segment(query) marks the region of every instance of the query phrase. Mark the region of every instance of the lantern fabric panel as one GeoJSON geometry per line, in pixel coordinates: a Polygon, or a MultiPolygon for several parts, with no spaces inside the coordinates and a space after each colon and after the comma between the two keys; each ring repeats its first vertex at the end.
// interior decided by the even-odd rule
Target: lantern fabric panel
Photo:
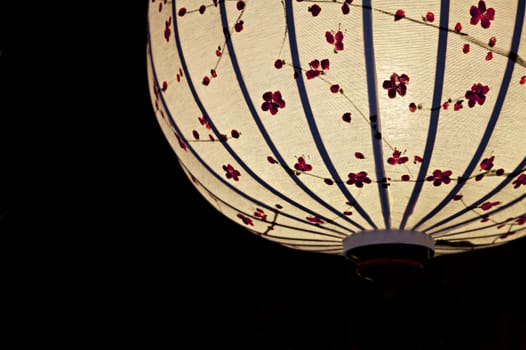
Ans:
{"type": "Polygon", "coordinates": [[[253,233],[292,248],[342,255],[342,242],[347,236],[382,231],[417,231],[435,239],[437,255],[487,247],[526,235],[526,168],[524,128],[526,121],[526,75],[524,27],[525,1],[371,1],[213,1],[199,5],[192,1],[154,1],[150,2],[147,56],[152,102],[161,127],[193,185],[218,211],[253,233]]]}

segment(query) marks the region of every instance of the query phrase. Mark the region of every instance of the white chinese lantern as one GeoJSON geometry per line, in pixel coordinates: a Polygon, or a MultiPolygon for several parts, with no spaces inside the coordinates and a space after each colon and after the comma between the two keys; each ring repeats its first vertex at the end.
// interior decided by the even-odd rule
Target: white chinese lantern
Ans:
{"type": "Polygon", "coordinates": [[[391,265],[422,267],[422,263],[431,257],[499,245],[526,235],[526,33],[524,0],[390,1],[295,1],[291,0],[169,1],[150,1],[147,54],[152,103],[161,128],[173,148],[181,166],[203,197],[226,217],[259,236],[294,249],[345,256],[362,268],[391,265]]]}

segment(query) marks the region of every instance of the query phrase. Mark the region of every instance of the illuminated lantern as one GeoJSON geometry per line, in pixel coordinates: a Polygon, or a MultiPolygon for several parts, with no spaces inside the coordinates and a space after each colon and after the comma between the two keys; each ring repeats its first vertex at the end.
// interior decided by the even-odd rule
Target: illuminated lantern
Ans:
{"type": "Polygon", "coordinates": [[[480,1],[472,0],[444,1],[299,1],[288,0],[242,1],[151,1],[149,6],[147,58],[152,102],[160,127],[176,154],[181,166],[202,196],[226,217],[259,236],[294,249],[346,256],[363,270],[370,267],[396,265],[419,268],[431,257],[499,245],[526,235],[526,39],[525,0],[480,1]]]}

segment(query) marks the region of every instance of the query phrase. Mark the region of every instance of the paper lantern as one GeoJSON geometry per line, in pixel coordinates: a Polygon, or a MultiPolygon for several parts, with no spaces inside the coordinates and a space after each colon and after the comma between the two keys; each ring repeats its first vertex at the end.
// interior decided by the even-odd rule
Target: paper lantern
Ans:
{"type": "Polygon", "coordinates": [[[291,248],[322,253],[343,255],[361,265],[395,264],[419,266],[430,257],[495,246],[526,235],[526,38],[525,0],[327,1],[260,0],[256,1],[151,1],[149,5],[147,54],[152,103],[162,131],[173,148],[181,166],[202,196],[226,217],[259,236],[291,248]]]}

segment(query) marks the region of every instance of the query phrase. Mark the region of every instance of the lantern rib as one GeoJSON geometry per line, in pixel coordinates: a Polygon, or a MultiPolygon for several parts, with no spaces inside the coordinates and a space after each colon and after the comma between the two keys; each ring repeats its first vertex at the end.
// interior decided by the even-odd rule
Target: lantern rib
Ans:
{"type": "MultiPolygon", "coordinates": [[[[482,227],[478,227],[462,231],[458,231],[441,235],[437,235],[434,239],[441,239],[447,237],[449,241],[453,241],[457,240],[466,239],[465,237],[455,238],[454,236],[473,232],[477,232],[495,227],[503,226],[507,226],[511,229],[508,231],[504,232],[492,233],[484,235],[478,236],[470,236],[469,239],[484,238],[495,236],[500,236],[504,234],[509,235],[526,229],[526,227],[515,230],[512,231],[511,228],[517,224],[512,221],[509,222],[512,222],[508,224],[499,222],[495,222],[491,224],[482,227]]],[[[526,212],[522,214],[510,219],[512,220],[516,220],[525,216],[526,212]]]]}
{"type": "MultiPolygon", "coordinates": [[[[349,234],[328,227],[324,225],[308,222],[303,218],[296,217],[277,210],[274,208],[266,206],[262,203],[258,203],[250,198],[246,198],[261,206],[263,206],[276,215],[272,221],[267,221],[233,206],[216,195],[196,178],[193,177],[195,182],[216,201],[218,201],[223,205],[247,217],[264,223],[271,227],[283,227],[292,230],[296,230],[312,234],[340,239],[347,237],[349,234]],[[284,216],[292,220],[307,224],[320,229],[329,231],[334,234],[324,233],[313,230],[307,230],[304,228],[298,228],[293,226],[282,224],[277,222],[277,218],[279,215],[284,216]]],[[[276,237],[265,233],[260,233],[259,231],[258,235],[263,236],[276,237]]],[[[184,163],[180,162],[181,166],[191,174],[191,172],[185,167],[184,163]]],[[[332,222],[329,223],[333,225],[340,226],[332,222]]],[[[270,232],[270,229],[265,232],[270,232]]]]}
{"type": "MultiPolygon", "coordinates": [[[[352,233],[356,231],[337,223],[333,220],[315,212],[285,196],[257,177],[237,156],[230,147],[223,141],[225,147],[238,162],[242,165],[245,170],[267,189],[277,196],[286,201],[290,204],[312,215],[320,218],[343,229],[352,233]]],[[[208,116],[202,104],[199,100],[186,65],[179,38],[179,35],[174,35],[178,52],[181,58],[182,65],[189,87],[200,110],[206,116],[213,131],[219,138],[219,132],[208,116]]],[[[274,210],[274,208],[256,200],[237,189],[212,170],[198,155],[189,144],[188,146],[192,153],[203,165],[211,174],[225,185],[243,197],[267,209],[274,210]]],[[[363,230],[364,228],[335,209],[331,207],[326,207],[333,211],[338,217],[343,219],[363,230]]],[[[159,82],[155,73],[155,69],[153,66],[153,56],[151,50],[151,43],[148,37],[150,48],[150,57],[152,57],[152,69],[154,72],[154,78],[158,92],[160,91],[159,82]]],[[[179,135],[183,135],[177,127],[170,112],[168,112],[171,124],[179,135]]],[[[174,33],[178,33],[177,20],[173,20],[174,33]]],[[[304,218],[298,218],[282,213],[282,214],[299,221],[305,222],[304,218]]],[[[166,103],[162,94],[160,94],[164,106],[167,112],[166,103]]],[[[175,11],[175,3],[172,10],[174,18],[177,18],[175,11]]],[[[314,198],[323,204],[320,199],[314,198]]],[[[296,177],[292,178],[297,181],[296,177]]]]}
{"type": "MultiPolygon", "coordinates": [[[[515,170],[514,172],[507,176],[505,180],[501,182],[498,186],[477,201],[472,203],[472,204],[452,215],[429,227],[424,231],[429,231],[437,227],[441,226],[458,217],[464,214],[468,211],[479,206],[481,204],[496,194],[512,181],[514,177],[513,175],[517,175],[524,171],[525,171],[526,161],[526,157],[523,160],[515,170]]],[[[442,232],[444,229],[434,232],[435,233],[442,232]]]]}
{"type": "MultiPolygon", "coordinates": [[[[502,108],[504,104],[507,92],[510,85],[515,64],[515,60],[509,58],[506,68],[501,86],[490,120],[480,143],[470,163],[461,177],[466,179],[470,176],[482,157],[488,143],[494,130],[502,108]]],[[[415,230],[443,209],[460,190],[464,185],[465,181],[459,181],[443,200],[433,209],[420,220],[412,229],[415,230]]],[[[523,0],[522,6],[518,6],[511,51],[517,52],[519,47],[525,12],[525,0],[523,0]]],[[[519,169],[523,167],[519,165],[519,169]]]]}
{"type": "Polygon", "coordinates": [[[373,148],[376,176],[378,180],[377,185],[385,227],[388,231],[391,227],[390,203],[388,193],[388,186],[385,186],[386,177],[383,158],[383,140],[381,132],[381,122],[378,108],[377,87],[376,69],[373,32],[372,15],[370,0],[366,0],[362,9],[364,45],[365,64],[367,79],[369,110],[370,116],[373,118],[370,123],[371,129],[371,136],[373,148]]]}
{"type": "MultiPolygon", "coordinates": [[[[221,176],[212,170],[209,166],[196,152],[189,144],[185,141],[189,150],[196,159],[202,164],[205,169],[224,185],[242,197],[256,204],[274,212],[275,208],[268,205],[262,202],[258,201],[244,193],[229,183],[221,176]]],[[[292,200],[282,195],[278,192],[276,195],[300,209],[304,210],[306,212],[324,219],[328,222],[348,232],[354,233],[354,231],[347,227],[342,225],[311,211],[311,210],[293,202],[292,200]]],[[[150,59],[150,65],[152,72],[152,77],[157,91],[161,91],[158,77],[154,65],[152,49],[149,33],[148,34],[148,52],[150,59]]],[[[167,112],[170,124],[177,134],[182,135],[182,134],[167,107],[163,94],[160,93],[159,95],[164,108],[167,112]]],[[[283,212],[279,212],[284,216],[310,225],[314,225],[316,224],[310,223],[303,218],[299,218],[283,212]]],[[[192,84],[185,65],[183,65],[190,88],[192,88],[192,84]]],[[[183,162],[179,158],[179,163],[184,167],[183,162]]],[[[317,225],[315,226],[324,228],[326,227],[317,225]]],[[[183,61],[185,58],[181,57],[183,61]]]]}
{"type": "MultiPolygon", "coordinates": [[[[273,143],[270,136],[266,130],[251,99],[238,63],[236,53],[231,39],[230,32],[225,30],[223,32],[225,36],[225,40],[229,53],[230,60],[243,96],[253,118],[268,146],[282,167],[292,180],[307,194],[336,215],[363,231],[364,227],[346,216],[326,202],[309,189],[297,176],[290,172],[287,163],[273,143]]],[[[224,144],[225,148],[230,152],[243,167],[248,172],[259,182],[264,182],[245,165],[240,158],[234,155],[235,153],[228,145],[224,144]]],[[[222,23],[224,28],[229,28],[225,5],[222,1],[219,5],[222,23]]],[[[312,214],[329,221],[331,220],[319,214],[312,214]]],[[[272,189],[275,194],[279,194],[280,197],[286,197],[274,189],[272,189]]],[[[265,183],[265,187],[270,190],[270,186],[265,183]]],[[[293,200],[289,198],[288,202],[292,204],[293,200]]],[[[183,54],[181,49],[180,56],[183,54]]]]}
{"type": "MultiPolygon", "coordinates": [[[[479,220],[483,217],[479,215],[479,216],[474,217],[455,224],[450,226],[445,227],[439,230],[433,232],[427,231],[432,237],[444,231],[453,229],[457,227],[465,225],[476,220],[479,220]]],[[[525,197],[526,199],[526,194],[522,194],[524,195],[518,197],[511,201],[505,204],[498,207],[498,208],[484,214],[484,216],[489,216],[492,214],[499,212],[516,204],[521,202],[525,197]]],[[[484,199],[478,201],[472,205],[466,208],[460,212],[465,213],[468,211],[479,207],[480,203],[481,203],[485,200],[490,197],[489,193],[484,199]]],[[[451,217],[447,220],[442,220],[446,222],[446,223],[462,214],[457,213],[451,217]]],[[[439,226],[438,224],[434,226],[439,226]]]]}
{"type": "MultiPolygon", "coordinates": [[[[448,36],[449,31],[441,30],[438,37],[437,60],[435,74],[435,82],[432,105],[436,106],[441,104],[445,74],[446,55],[448,36]]],[[[417,178],[420,179],[425,179],[431,160],[438,128],[438,122],[440,113],[438,109],[432,109],[429,122],[429,126],[427,140],[424,152],[423,160],[417,178]]],[[[404,229],[410,216],[413,212],[419,196],[421,192],[424,182],[416,182],[407,205],[400,224],[400,229],[404,229]]],[[[449,20],[449,1],[441,1],[440,14],[440,27],[447,27],[449,20]]]]}
{"type": "Polygon", "coordinates": [[[404,254],[417,260],[498,246],[526,235],[526,158],[523,153],[523,93],[526,82],[524,52],[526,0],[510,0],[507,6],[496,3],[486,9],[485,1],[458,1],[444,0],[439,3],[393,4],[387,1],[299,0],[260,1],[218,0],[204,4],[173,0],[168,2],[150,2],[147,20],[147,71],[152,109],[185,175],[208,203],[229,220],[257,236],[289,248],[313,252],[342,255],[366,267],[396,262],[383,256],[404,254]]]}
{"type": "Polygon", "coordinates": [[[328,170],[338,187],[360,215],[376,230],[377,226],[370,216],[359,204],[346,187],[336,170],[324,145],[318,129],[315,120],[309,101],[301,72],[298,67],[301,67],[296,38],[292,0],[286,0],[287,25],[289,37],[289,41],[292,59],[297,75],[296,81],[298,89],[304,109],[310,130],[314,139],[318,150],[328,170]]]}

